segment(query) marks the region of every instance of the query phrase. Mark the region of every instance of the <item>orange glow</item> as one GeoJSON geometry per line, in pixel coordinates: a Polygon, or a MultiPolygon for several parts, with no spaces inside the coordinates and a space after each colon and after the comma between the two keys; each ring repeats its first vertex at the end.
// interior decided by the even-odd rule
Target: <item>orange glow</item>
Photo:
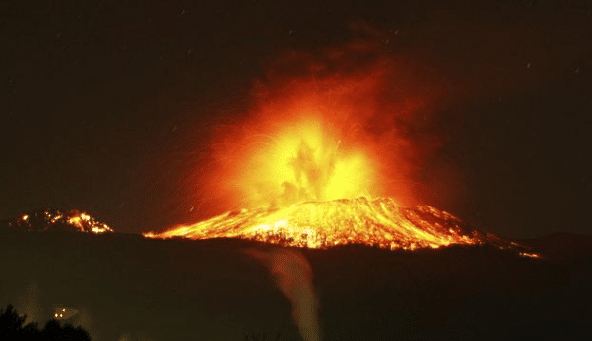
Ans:
{"type": "Polygon", "coordinates": [[[301,118],[285,124],[286,128],[278,131],[273,143],[257,151],[241,168],[241,180],[237,183],[241,199],[250,205],[267,203],[273,206],[282,206],[309,201],[322,201],[368,195],[368,188],[372,188],[372,182],[375,177],[371,161],[359,150],[349,150],[343,147],[342,139],[330,133],[330,128],[317,118],[300,116],[301,118]]]}
{"type": "Polygon", "coordinates": [[[72,225],[76,226],[77,228],[82,229],[84,228],[81,221],[82,221],[81,217],[79,216],[73,216],[75,217],[70,217],[68,220],[68,222],[72,225]]]}
{"type": "Polygon", "coordinates": [[[68,220],[69,224],[75,227],[82,232],[91,232],[97,234],[108,232],[114,232],[110,227],[103,223],[100,223],[94,220],[91,216],[84,212],[78,213],[72,212],[68,220]]]}

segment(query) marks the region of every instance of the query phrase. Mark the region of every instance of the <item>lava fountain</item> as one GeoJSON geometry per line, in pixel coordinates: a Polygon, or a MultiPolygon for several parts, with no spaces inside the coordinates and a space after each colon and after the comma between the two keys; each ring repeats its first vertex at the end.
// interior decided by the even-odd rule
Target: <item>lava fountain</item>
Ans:
{"type": "MultiPolygon", "coordinates": [[[[250,104],[245,114],[232,125],[224,124],[228,118],[221,118],[211,143],[213,166],[197,170],[196,176],[212,196],[217,196],[216,208],[224,207],[226,212],[196,223],[176,226],[165,232],[147,232],[143,235],[150,238],[168,238],[179,237],[192,239],[241,238],[294,247],[325,248],[347,244],[361,244],[389,249],[437,248],[454,244],[475,244],[490,243],[511,247],[512,243],[476,230],[449,213],[424,205],[426,189],[418,173],[444,144],[446,129],[441,129],[442,106],[450,101],[450,83],[441,81],[435,69],[420,58],[394,57],[401,54],[384,51],[384,44],[376,42],[376,30],[368,29],[369,39],[356,41],[344,47],[333,47],[307,53],[288,51],[268,62],[266,75],[254,82],[250,104]]],[[[449,193],[439,193],[439,197],[455,197],[449,193]]]]}

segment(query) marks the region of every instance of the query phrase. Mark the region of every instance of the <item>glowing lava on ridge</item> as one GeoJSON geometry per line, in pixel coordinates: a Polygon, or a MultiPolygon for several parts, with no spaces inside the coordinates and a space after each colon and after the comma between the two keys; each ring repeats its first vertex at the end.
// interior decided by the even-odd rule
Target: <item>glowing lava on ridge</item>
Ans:
{"type": "Polygon", "coordinates": [[[55,209],[47,209],[42,211],[22,215],[18,218],[8,224],[11,227],[16,227],[23,228],[29,231],[37,231],[41,232],[50,231],[67,231],[91,233],[96,234],[100,234],[113,231],[107,224],[100,222],[87,213],[76,209],[69,210],[65,212],[55,209]]]}
{"type": "Polygon", "coordinates": [[[453,245],[489,245],[503,249],[511,250],[523,257],[539,258],[540,255],[517,243],[474,229],[455,216],[430,206],[420,206],[408,208],[398,206],[392,198],[381,198],[369,199],[360,197],[353,199],[345,199],[323,202],[309,202],[281,207],[261,207],[254,209],[229,212],[191,225],[182,225],[161,233],[148,232],[142,234],[148,238],[164,239],[177,238],[184,238],[196,240],[222,238],[236,238],[257,241],[289,247],[300,247],[324,249],[341,245],[357,244],[393,250],[413,250],[421,248],[438,248],[453,245]]]}

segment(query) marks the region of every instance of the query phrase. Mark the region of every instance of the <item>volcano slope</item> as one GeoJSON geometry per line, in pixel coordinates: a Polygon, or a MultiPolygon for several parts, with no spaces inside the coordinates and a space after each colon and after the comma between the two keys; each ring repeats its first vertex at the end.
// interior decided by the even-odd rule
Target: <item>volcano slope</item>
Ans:
{"type": "MultiPolygon", "coordinates": [[[[281,334],[280,340],[299,339],[298,330],[291,317],[290,303],[276,286],[268,269],[252,256],[253,252],[268,253],[282,246],[241,239],[188,240],[184,239],[155,240],[136,235],[113,233],[97,235],[78,232],[28,231],[4,227],[0,236],[0,267],[2,274],[0,285],[0,305],[11,303],[40,323],[51,317],[56,305],[74,308],[81,312],[67,321],[89,330],[94,340],[243,340],[246,335],[281,334]]],[[[579,339],[590,335],[587,325],[592,315],[589,305],[591,301],[592,257],[588,251],[565,257],[556,248],[552,258],[528,258],[486,243],[474,245],[454,245],[437,249],[391,250],[359,245],[347,245],[325,249],[289,248],[305,256],[310,264],[319,307],[319,324],[323,340],[418,340],[579,339]]],[[[527,241],[545,255],[545,246],[554,244],[551,236],[544,239],[527,241]]],[[[575,239],[581,245],[583,237],[561,235],[561,243],[566,246],[575,239]]]]}

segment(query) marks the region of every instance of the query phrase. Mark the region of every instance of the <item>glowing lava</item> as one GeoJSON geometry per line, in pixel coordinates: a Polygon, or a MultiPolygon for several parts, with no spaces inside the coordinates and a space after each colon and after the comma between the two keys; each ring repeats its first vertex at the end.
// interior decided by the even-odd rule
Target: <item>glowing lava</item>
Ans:
{"type": "Polygon", "coordinates": [[[380,198],[372,200],[364,198],[357,198],[323,202],[310,202],[279,208],[264,208],[231,212],[191,225],[178,227],[162,233],[145,233],[144,236],[151,238],[163,238],[182,237],[191,239],[240,238],[288,246],[315,248],[326,248],[339,245],[352,244],[361,244],[390,249],[412,249],[428,247],[435,248],[452,244],[479,244],[487,241],[487,235],[464,227],[459,219],[447,213],[428,206],[420,206],[416,208],[404,208],[397,206],[391,198],[380,198]]]}
{"type": "Polygon", "coordinates": [[[74,209],[63,213],[59,210],[53,209],[29,214],[24,214],[14,221],[9,223],[9,226],[14,226],[24,228],[30,231],[48,231],[65,230],[100,234],[113,231],[107,224],[100,222],[95,219],[87,213],[74,209]]]}

